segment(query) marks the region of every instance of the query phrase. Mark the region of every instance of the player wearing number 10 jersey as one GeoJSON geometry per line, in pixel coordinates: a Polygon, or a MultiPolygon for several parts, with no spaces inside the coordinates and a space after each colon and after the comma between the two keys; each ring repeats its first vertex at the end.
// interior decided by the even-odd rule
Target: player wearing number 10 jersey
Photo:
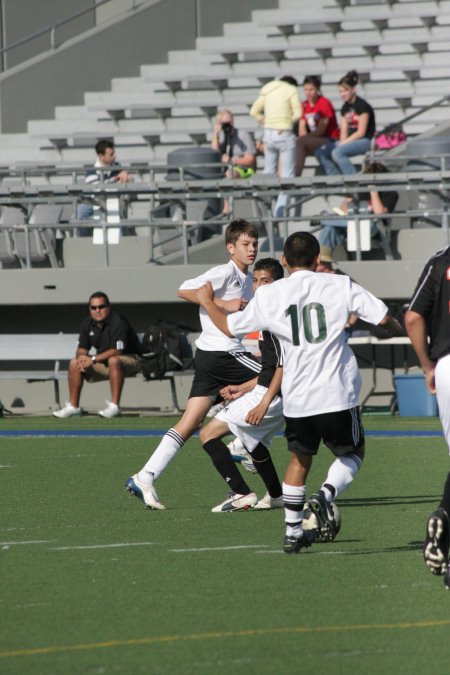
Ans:
{"type": "Polygon", "coordinates": [[[332,275],[314,272],[320,259],[319,243],[311,233],[297,232],[287,238],[284,249],[283,262],[290,276],[260,289],[244,311],[227,316],[216,311],[209,285],[199,290],[199,300],[219,328],[229,336],[239,337],[256,328],[270,331],[278,337],[284,356],[282,391],[288,448],[292,454],[283,485],[286,527],[284,549],[286,553],[298,552],[314,540],[314,531],[302,530],[303,510],[306,493],[306,479],[321,439],[336,457],[319,492],[309,498],[310,505],[316,516],[322,539],[329,540],[335,537],[333,514],[328,505],[347,488],[360,468],[364,453],[364,435],[358,408],[361,381],[355,356],[345,340],[344,327],[351,313],[374,325],[383,325],[390,335],[399,335],[403,331],[397,321],[388,315],[386,304],[344,275],[332,275]]]}

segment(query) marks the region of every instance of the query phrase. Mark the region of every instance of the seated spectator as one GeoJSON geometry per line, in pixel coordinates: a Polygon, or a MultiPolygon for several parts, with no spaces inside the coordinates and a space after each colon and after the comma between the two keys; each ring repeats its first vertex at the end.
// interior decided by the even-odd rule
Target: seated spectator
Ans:
{"type": "MultiPolygon", "coordinates": [[[[347,234],[347,224],[349,211],[349,207],[353,202],[352,198],[346,198],[338,209],[332,210],[335,214],[344,216],[342,218],[326,219],[328,218],[321,219],[320,224],[324,227],[318,233],[317,237],[321,245],[329,247],[332,249],[345,241],[347,234]]],[[[374,214],[380,217],[384,214],[393,212],[398,200],[398,193],[393,191],[386,191],[382,192],[372,191],[369,193],[359,195],[359,213],[365,213],[374,214]]],[[[384,165],[379,162],[373,162],[366,167],[363,173],[367,174],[378,173],[387,173],[388,169],[384,165]]],[[[371,236],[374,237],[378,234],[378,230],[375,219],[371,219],[371,236]]]]}
{"type": "MultiPolygon", "coordinates": [[[[226,109],[217,113],[213,137],[211,144],[211,148],[219,152],[221,156],[221,161],[228,166],[233,165],[232,177],[229,167],[225,173],[226,177],[241,178],[247,178],[254,174],[256,169],[256,149],[254,141],[250,133],[246,131],[236,129],[234,126],[234,119],[232,113],[226,109]]],[[[230,206],[228,200],[224,200],[223,214],[227,216],[230,212],[230,206]]]]}
{"type": "Polygon", "coordinates": [[[212,149],[218,151],[221,155],[221,161],[227,165],[232,165],[233,169],[233,177],[227,172],[227,177],[240,178],[245,178],[254,174],[256,167],[256,150],[254,141],[250,133],[246,131],[240,130],[234,127],[234,119],[232,113],[227,110],[218,112],[211,145],[212,149]]]}
{"type": "Polygon", "coordinates": [[[81,391],[85,381],[89,383],[104,380],[110,380],[111,400],[98,414],[106,419],[121,415],[119,404],[125,377],[136,375],[142,368],[143,360],[140,354],[141,349],[139,339],[127,320],[112,309],[108,296],[103,292],[99,291],[92,294],[89,299],[89,316],[82,322],[76,354],[69,364],[69,391],[70,401],[61,409],[52,414],[59,419],[81,414],[79,403],[81,391]],[[96,353],[90,354],[93,348],[96,353]]]}
{"type": "Polygon", "coordinates": [[[321,78],[317,76],[305,76],[303,86],[306,99],[302,105],[302,116],[299,122],[298,137],[296,143],[297,152],[296,165],[296,175],[301,177],[304,167],[306,157],[314,154],[316,150],[325,144],[330,140],[335,141],[339,139],[339,129],[333,104],[321,94],[321,78]]]}
{"type": "MultiPolygon", "coordinates": [[[[116,160],[115,148],[113,142],[108,140],[99,140],[94,148],[97,155],[97,159],[93,167],[86,172],[85,179],[85,183],[94,184],[101,182],[110,183],[118,182],[123,183],[131,182],[133,179],[129,174],[116,160]]],[[[89,201],[85,201],[79,204],[77,208],[77,218],[80,220],[91,220],[94,216],[94,208],[99,212],[105,212],[106,206],[104,201],[100,198],[90,198],[89,201]]],[[[88,228],[78,228],[77,231],[78,236],[91,236],[92,230],[88,228]]]]}
{"type": "Polygon", "coordinates": [[[341,109],[340,135],[338,141],[331,139],[316,151],[315,155],[326,175],[352,174],[356,173],[357,169],[348,158],[358,155],[365,154],[370,148],[375,131],[375,117],[373,109],[365,100],[356,95],[356,87],[358,80],[358,72],[351,71],[340,80],[338,85],[340,95],[344,103],[341,109]]]}

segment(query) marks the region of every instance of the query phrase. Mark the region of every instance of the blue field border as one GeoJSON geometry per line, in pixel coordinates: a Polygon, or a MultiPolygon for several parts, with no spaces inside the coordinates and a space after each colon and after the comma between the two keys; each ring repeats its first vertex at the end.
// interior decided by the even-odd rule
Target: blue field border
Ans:
{"type": "MultiPolygon", "coordinates": [[[[10,438],[43,437],[49,438],[54,437],[79,438],[84,437],[88,438],[115,437],[161,437],[165,434],[167,430],[122,430],[118,429],[110,430],[103,430],[0,430],[0,437],[10,438]]],[[[364,435],[372,437],[443,437],[442,431],[423,430],[367,430],[364,435]]],[[[283,436],[280,432],[277,436],[283,436]]]]}

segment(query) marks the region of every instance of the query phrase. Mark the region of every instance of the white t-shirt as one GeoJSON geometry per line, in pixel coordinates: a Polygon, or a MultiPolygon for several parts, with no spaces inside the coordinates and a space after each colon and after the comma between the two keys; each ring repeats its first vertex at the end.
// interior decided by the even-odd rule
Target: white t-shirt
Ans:
{"type": "MultiPolygon", "coordinates": [[[[229,300],[237,298],[243,298],[249,301],[253,296],[253,275],[249,272],[245,275],[231,260],[226,264],[214,267],[203,274],[191,279],[187,280],[180,286],[180,290],[190,290],[197,289],[208,281],[212,284],[215,297],[225,300],[229,300]]],[[[202,306],[199,312],[202,331],[196,342],[198,348],[208,351],[246,351],[238,338],[228,338],[217,328],[211,320],[202,306]]]]}
{"type": "Polygon", "coordinates": [[[343,330],[350,313],[354,313],[366,321],[377,325],[387,313],[387,307],[383,302],[354,282],[348,276],[300,270],[286,278],[260,288],[244,311],[230,315],[227,319],[230,332],[238,338],[257,328],[270,331],[278,337],[284,354],[284,366],[282,388],[284,414],[289,417],[302,417],[348,409],[358,405],[361,380],[355,356],[346,341],[343,330]]]}

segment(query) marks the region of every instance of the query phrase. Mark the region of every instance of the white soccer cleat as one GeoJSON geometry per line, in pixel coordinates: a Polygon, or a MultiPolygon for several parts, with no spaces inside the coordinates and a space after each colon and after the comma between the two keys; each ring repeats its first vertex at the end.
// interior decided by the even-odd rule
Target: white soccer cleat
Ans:
{"type": "Polygon", "coordinates": [[[278,497],[274,498],[270,496],[268,492],[253,506],[253,510],[260,510],[277,509],[284,508],[283,496],[278,497]]]}
{"type": "Polygon", "coordinates": [[[121,415],[121,411],[120,407],[116,404],[110,401],[106,401],[106,407],[98,412],[98,415],[104,418],[111,418],[116,417],[121,415]]]}
{"type": "Polygon", "coordinates": [[[243,468],[244,468],[251,473],[257,473],[257,470],[255,466],[252,458],[250,454],[245,447],[240,439],[236,438],[227,445],[227,446],[234,461],[241,464],[243,468]]]}
{"type": "Polygon", "coordinates": [[[53,416],[61,419],[68,418],[74,416],[81,416],[82,412],[80,407],[77,408],[67,401],[65,405],[62,409],[53,412],[53,416]]]}
{"type": "Polygon", "coordinates": [[[230,493],[226,500],[222,503],[213,508],[212,507],[212,512],[230,512],[240,510],[247,510],[256,504],[258,500],[256,494],[252,492],[246,495],[239,494],[235,493],[230,493]]]}
{"type": "Polygon", "coordinates": [[[138,479],[138,475],[136,474],[128,479],[125,484],[125,489],[132,495],[137,497],[143,501],[146,508],[160,510],[164,510],[166,507],[161,503],[153,486],[153,485],[144,483],[138,479]]]}

